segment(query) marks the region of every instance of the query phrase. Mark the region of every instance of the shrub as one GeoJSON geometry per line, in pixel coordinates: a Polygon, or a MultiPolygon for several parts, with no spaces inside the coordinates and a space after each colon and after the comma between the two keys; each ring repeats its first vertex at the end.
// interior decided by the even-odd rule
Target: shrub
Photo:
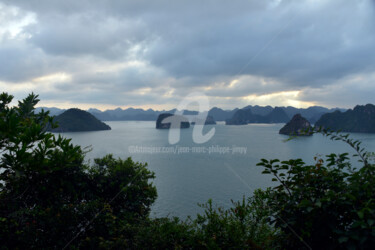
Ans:
{"type": "Polygon", "coordinates": [[[347,153],[338,155],[334,154],[327,155],[324,159],[316,158],[315,165],[307,165],[300,159],[284,161],[263,159],[258,165],[265,167],[264,174],[270,174],[274,176],[273,180],[280,184],[273,188],[266,198],[268,206],[272,212],[272,216],[269,218],[271,223],[275,222],[275,227],[280,228],[284,233],[283,244],[289,248],[295,248],[304,247],[316,249],[322,248],[326,249],[347,248],[370,248],[375,245],[375,180],[374,176],[375,166],[369,163],[368,158],[370,154],[360,147],[360,142],[349,138],[349,135],[343,135],[339,133],[333,133],[326,130],[315,130],[328,136],[334,140],[342,140],[354,148],[356,152],[355,157],[359,157],[362,167],[358,169],[353,167],[347,153]]]}
{"type": "Polygon", "coordinates": [[[0,164],[2,171],[0,175],[0,236],[3,248],[55,248],[87,246],[104,246],[108,244],[120,244],[125,245],[132,240],[133,235],[128,226],[147,218],[152,204],[156,198],[156,188],[148,181],[155,176],[147,169],[145,164],[133,162],[130,158],[126,160],[116,159],[109,155],[95,161],[94,166],[88,166],[84,161],[85,152],[81,147],[73,145],[68,139],[45,132],[46,128],[53,122],[48,112],[34,113],[34,108],[38,101],[37,96],[32,94],[22,101],[15,107],[8,107],[13,97],[3,92],[0,96],[0,148],[2,153],[0,164]]]}
{"type": "Polygon", "coordinates": [[[198,214],[196,219],[189,218],[185,221],[175,218],[163,218],[153,219],[140,227],[136,248],[147,249],[241,249],[274,249],[278,248],[278,240],[281,236],[280,231],[271,226],[266,220],[269,214],[268,209],[264,209],[264,193],[258,190],[253,197],[237,202],[233,202],[232,208],[226,209],[213,206],[211,199],[207,203],[199,205],[205,209],[204,214],[198,214]]]}

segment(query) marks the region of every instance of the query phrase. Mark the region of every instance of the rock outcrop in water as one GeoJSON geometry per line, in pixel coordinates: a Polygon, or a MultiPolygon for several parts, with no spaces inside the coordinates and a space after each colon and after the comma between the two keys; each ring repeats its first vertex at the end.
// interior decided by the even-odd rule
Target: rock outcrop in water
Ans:
{"type": "Polygon", "coordinates": [[[193,121],[191,121],[191,125],[194,125],[198,123],[199,120],[199,125],[200,124],[209,125],[216,125],[216,122],[212,116],[208,115],[205,121],[203,122],[200,121],[200,119],[196,118],[198,119],[193,119],[193,121]]]}
{"type": "Polygon", "coordinates": [[[303,117],[299,114],[296,114],[284,127],[280,129],[279,134],[291,135],[300,136],[308,136],[312,135],[311,130],[312,129],[311,125],[308,120],[303,117]]]}
{"type": "Polygon", "coordinates": [[[333,130],[340,130],[344,132],[374,133],[375,133],[375,105],[371,104],[365,105],[358,105],[352,110],[347,110],[346,112],[336,111],[332,113],[325,114],[317,121],[315,125],[319,126],[333,130]]]}
{"type": "Polygon", "coordinates": [[[169,129],[171,128],[171,124],[172,123],[163,121],[165,119],[173,116],[173,119],[176,119],[176,121],[180,121],[178,123],[180,127],[178,128],[188,128],[190,127],[190,123],[187,118],[183,116],[175,115],[168,113],[163,113],[158,116],[156,123],[156,129],[169,129]]]}
{"type": "Polygon", "coordinates": [[[57,122],[59,127],[54,129],[49,129],[49,131],[56,132],[73,132],[94,131],[107,130],[111,130],[110,126],[102,122],[95,117],[91,114],[85,111],[76,108],[72,108],[55,117],[53,122],[57,122]]]}

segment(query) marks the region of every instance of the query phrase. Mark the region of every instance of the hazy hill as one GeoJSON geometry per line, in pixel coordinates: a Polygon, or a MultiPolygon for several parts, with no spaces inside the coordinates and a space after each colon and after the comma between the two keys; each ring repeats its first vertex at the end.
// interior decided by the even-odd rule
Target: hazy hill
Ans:
{"type": "Polygon", "coordinates": [[[226,120],[226,125],[243,125],[251,123],[267,123],[267,121],[266,117],[258,115],[252,113],[251,109],[240,109],[235,112],[232,118],[226,120]]]}
{"type": "Polygon", "coordinates": [[[331,113],[325,114],[316,122],[315,126],[320,126],[334,130],[340,130],[346,132],[354,132],[371,133],[375,133],[375,106],[372,104],[368,104],[366,105],[358,105],[352,110],[350,109],[345,112],[337,111],[331,113]]]}
{"type": "Polygon", "coordinates": [[[333,112],[337,110],[344,111],[346,110],[337,108],[330,109],[323,107],[318,106],[314,106],[307,108],[297,108],[289,106],[287,107],[276,107],[274,108],[270,106],[260,106],[256,105],[254,106],[250,105],[243,108],[244,109],[250,109],[254,115],[255,114],[265,116],[266,116],[274,110],[274,109],[279,108],[283,109],[287,116],[289,121],[294,115],[299,114],[300,114],[307,119],[311,123],[315,123],[323,114],[333,112]]]}
{"type": "Polygon", "coordinates": [[[72,108],[55,117],[54,121],[58,123],[59,127],[51,131],[56,132],[74,132],[89,131],[108,130],[112,129],[108,125],[102,122],[93,116],[93,115],[86,111],[81,110],[76,108],[72,108]]]}
{"type": "MultiPolygon", "coordinates": [[[[133,108],[123,109],[119,108],[111,110],[102,111],[97,109],[92,108],[87,111],[102,121],[128,121],[132,120],[139,121],[155,121],[160,114],[165,113],[174,113],[176,109],[165,111],[166,110],[159,111],[151,109],[146,110],[133,108]]],[[[316,106],[310,107],[305,109],[292,107],[284,107],[258,106],[259,105],[252,106],[250,105],[243,108],[251,110],[252,114],[260,116],[254,120],[259,120],[259,117],[264,117],[268,115],[273,111],[280,108],[285,112],[288,117],[288,120],[292,118],[295,114],[299,113],[307,119],[311,123],[315,123],[323,114],[333,112],[336,110],[345,111],[344,109],[337,109],[339,108],[332,109],[316,106]]],[[[224,110],[214,106],[208,113],[208,115],[212,116],[215,121],[225,121],[232,118],[235,113],[240,109],[236,108],[231,110],[224,110]]],[[[50,111],[52,115],[58,115],[66,110],[55,108],[43,108],[50,111]]],[[[184,110],[183,115],[196,115],[198,111],[184,110]]],[[[38,113],[42,108],[37,108],[38,113]]]]}
{"type": "Polygon", "coordinates": [[[265,116],[265,119],[267,123],[285,123],[289,121],[290,119],[283,109],[279,107],[275,107],[269,114],[265,116]]]}
{"type": "Polygon", "coordinates": [[[251,107],[246,107],[243,109],[237,110],[231,119],[227,119],[226,124],[229,125],[242,125],[252,123],[285,123],[289,121],[290,119],[282,108],[278,107],[275,108],[265,115],[254,114],[251,107]]]}
{"type": "Polygon", "coordinates": [[[297,108],[289,106],[287,107],[283,107],[284,110],[289,117],[292,117],[296,114],[302,114],[300,115],[304,117],[311,123],[315,123],[322,115],[326,113],[330,113],[336,111],[336,110],[345,111],[345,109],[335,108],[329,109],[324,107],[318,106],[314,106],[307,108],[297,108]]]}
{"type": "Polygon", "coordinates": [[[154,121],[158,118],[156,117],[162,112],[160,111],[155,111],[151,109],[147,110],[130,108],[126,109],[124,109],[126,110],[119,108],[113,110],[99,111],[91,109],[87,111],[90,112],[90,113],[100,120],[105,121],[109,121],[130,120],[137,120],[150,121],[154,121]]]}
{"type": "Polygon", "coordinates": [[[191,125],[200,124],[211,125],[215,125],[216,123],[216,122],[212,116],[208,115],[205,120],[201,119],[197,116],[196,117],[192,117],[189,121],[191,125]]]}
{"type": "Polygon", "coordinates": [[[234,115],[229,119],[226,120],[226,125],[244,125],[249,123],[251,118],[253,115],[250,109],[241,109],[237,111],[236,111],[234,115]]]}
{"type": "Polygon", "coordinates": [[[219,121],[224,121],[231,118],[238,109],[237,108],[232,110],[224,110],[220,108],[214,107],[208,113],[208,115],[212,116],[214,120],[219,121]]]}
{"type": "Polygon", "coordinates": [[[44,111],[48,111],[50,112],[50,116],[56,116],[64,112],[65,110],[66,109],[61,109],[53,107],[39,107],[35,109],[35,113],[37,113],[41,112],[42,108],[44,111]]]}
{"type": "Polygon", "coordinates": [[[273,107],[268,105],[269,106],[262,106],[256,105],[254,106],[250,105],[243,108],[244,109],[249,109],[251,110],[253,114],[264,116],[269,115],[267,114],[271,113],[274,108],[273,107]]]}

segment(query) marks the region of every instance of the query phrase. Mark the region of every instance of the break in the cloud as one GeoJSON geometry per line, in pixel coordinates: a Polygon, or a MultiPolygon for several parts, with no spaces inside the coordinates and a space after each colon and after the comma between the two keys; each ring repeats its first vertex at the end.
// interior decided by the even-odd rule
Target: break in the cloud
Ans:
{"type": "Polygon", "coordinates": [[[316,105],[350,107],[359,104],[373,102],[375,66],[375,5],[372,0],[287,0],[251,1],[245,0],[225,1],[113,0],[109,1],[93,0],[78,1],[74,0],[0,0],[0,88],[21,98],[33,91],[40,94],[42,105],[67,107],[71,106],[105,108],[120,106],[167,108],[176,106],[182,98],[193,91],[200,91],[209,96],[212,106],[230,108],[252,104],[288,105],[303,106],[316,105]]]}

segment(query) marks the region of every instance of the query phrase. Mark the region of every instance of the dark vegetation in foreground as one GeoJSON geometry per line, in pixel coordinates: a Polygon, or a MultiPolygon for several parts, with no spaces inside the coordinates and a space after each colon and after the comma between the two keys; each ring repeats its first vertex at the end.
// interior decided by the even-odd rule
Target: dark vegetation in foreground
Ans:
{"type": "Polygon", "coordinates": [[[351,165],[348,154],[330,154],[321,159],[317,157],[315,165],[307,165],[300,159],[284,161],[262,159],[258,165],[264,169],[263,173],[272,175],[278,186],[256,191],[252,197],[233,203],[233,207],[226,210],[213,206],[211,201],[203,205],[205,212],[193,220],[180,221],[176,218],[149,218],[150,207],[157,197],[156,187],[150,182],[154,177],[145,164],[134,162],[129,158],[125,160],[116,159],[110,155],[95,160],[93,165],[88,165],[84,160],[85,150],[72,144],[70,140],[44,131],[52,120],[47,113],[34,114],[34,107],[39,100],[32,93],[15,107],[8,107],[13,97],[4,92],[0,97],[0,146],[1,150],[0,199],[0,229],[1,249],[108,249],[140,248],[149,249],[233,248],[238,249],[315,249],[357,248],[368,249],[375,245],[375,167],[370,161],[371,154],[364,151],[359,142],[351,140],[347,135],[316,130],[335,140],[341,140],[352,146],[362,165],[357,169],[351,165]]]}

